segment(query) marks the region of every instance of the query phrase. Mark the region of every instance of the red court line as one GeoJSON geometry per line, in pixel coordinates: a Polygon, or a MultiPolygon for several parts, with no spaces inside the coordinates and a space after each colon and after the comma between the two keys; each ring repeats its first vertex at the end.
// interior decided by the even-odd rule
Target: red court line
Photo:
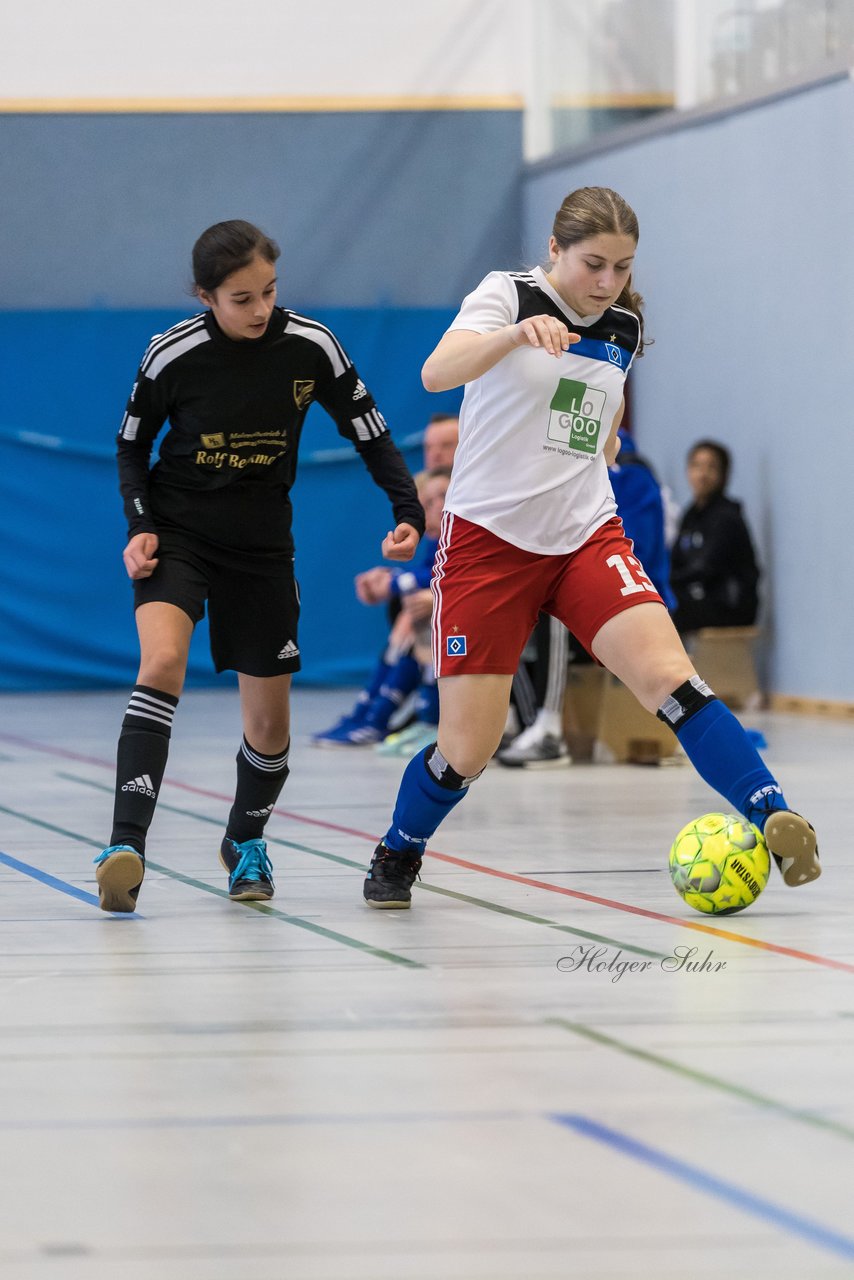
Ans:
{"type": "MultiPolygon", "coordinates": [[[[854,964],[787,947],[691,920],[687,920],[629,904],[527,877],[428,849],[425,855],[459,867],[538,889],[684,928],[831,969],[854,973],[854,964]]],[[[0,732],[0,741],[17,744],[40,752],[113,770],[114,763],[0,732]]],[[[277,816],[330,831],[351,835],[374,843],[380,838],[378,834],[299,814],[276,807],[272,812],[277,816]]],[[[182,791],[228,803],[234,797],[168,778],[163,783],[182,791]]]]}

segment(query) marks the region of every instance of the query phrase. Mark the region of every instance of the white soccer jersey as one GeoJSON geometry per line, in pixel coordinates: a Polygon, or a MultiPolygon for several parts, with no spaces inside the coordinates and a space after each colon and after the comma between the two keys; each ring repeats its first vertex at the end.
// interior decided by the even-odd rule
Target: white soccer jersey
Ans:
{"type": "Polygon", "coordinates": [[[466,386],[460,417],[460,437],[445,505],[446,510],[484,527],[517,547],[539,554],[565,554],[578,548],[617,511],[602,450],[622,399],[626,375],[641,340],[638,317],[622,307],[611,306],[600,316],[579,318],[550,285],[546,274],[539,266],[529,273],[491,272],[466,299],[449,329],[487,333],[536,315],[552,314],[583,338],[558,359],[535,347],[517,348],[486,373],[466,386]]]}

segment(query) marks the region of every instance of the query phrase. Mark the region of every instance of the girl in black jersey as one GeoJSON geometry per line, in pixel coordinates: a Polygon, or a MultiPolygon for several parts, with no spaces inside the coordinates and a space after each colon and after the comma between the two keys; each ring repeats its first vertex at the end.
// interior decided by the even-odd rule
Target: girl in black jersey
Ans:
{"type": "Polygon", "coordinates": [[[805,819],[789,810],[780,788],[738,722],[696,673],[665,607],[623,533],[606,468],[616,455],[625,376],[643,344],[641,300],[630,283],[639,230],[635,214],[618,194],[602,187],[571,192],[558,211],[549,244],[550,270],[491,273],[464,301],[459,314],[423,367],[424,387],[433,392],[467,384],[460,419],[460,435],[433,574],[433,652],[442,708],[436,741],[413,758],[403,775],[390,827],[375,853],[363,892],[370,906],[407,909],[426,843],[495,753],[504,728],[512,675],[540,610],[558,618],[601,663],[617,675],[645,706],[671,726],[700,775],[762,831],[787,885],[802,885],[820,874],[814,830],[805,819]]]}
{"type": "Polygon", "coordinates": [[[123,560],[133,584],[141,656],[139,672],[119,737],[113,830],[108,846],[96,860],[101,907],[108,911],[133,912],[144,873],[145,841],[164,773],[172,721],[183,686],[191,635],[207,604],[215,669],[237,670],[244,731],[237,759],[237,788],[219,855],[229,874],[229,897],[246,900],[270,899],[275,889],[262,831],[288,774],[290,675],[300,668],[297,626],[300,599],[293,571],[290,494],[305,414],[315,400],[327,410],[391,501],[396,526],[383,540],[382,554],[391,560],[410,560],[425,525],[412,479],[367,388],[334,335],[318,322],[276,306],[276,244],[250,223],[229,220],[206,229],[193,248],[194,291],[207,309],[153,338],[143,358],[118,437],[120,485],[130,532],[123,560]],[[169,419],[156,465],[149,466],[153,442],[169,419]]]}

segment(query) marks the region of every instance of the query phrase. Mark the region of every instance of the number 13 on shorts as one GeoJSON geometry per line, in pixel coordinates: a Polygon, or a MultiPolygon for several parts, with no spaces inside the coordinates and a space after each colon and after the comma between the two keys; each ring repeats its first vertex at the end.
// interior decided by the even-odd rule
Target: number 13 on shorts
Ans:
{"type": "Polygon", "coordinates": [[[622,580],[621,595],[626,596],[646,591],[658,596],[658,592],[645,572],[640,562],[635,556],[615,554],[607,558],[606,565],[617,570],[622,580]]]}

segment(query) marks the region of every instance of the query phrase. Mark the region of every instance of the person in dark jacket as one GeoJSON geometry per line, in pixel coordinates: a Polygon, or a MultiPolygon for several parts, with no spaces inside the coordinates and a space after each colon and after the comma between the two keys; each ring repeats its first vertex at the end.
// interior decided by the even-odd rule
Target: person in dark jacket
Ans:
{"type": "Polygon", "coordinates": [[[729,451],[721,443],[702,439],[692,447],[687,458],[687,475],[695,500],[684,512],[671,554],[671,584],[677,600],[674,622],[680,632],[691,632],[703,628],[753,625],[757,617],[759,569],[750,533],[739,502],[725,496],[731,462],[729,451]]]}

